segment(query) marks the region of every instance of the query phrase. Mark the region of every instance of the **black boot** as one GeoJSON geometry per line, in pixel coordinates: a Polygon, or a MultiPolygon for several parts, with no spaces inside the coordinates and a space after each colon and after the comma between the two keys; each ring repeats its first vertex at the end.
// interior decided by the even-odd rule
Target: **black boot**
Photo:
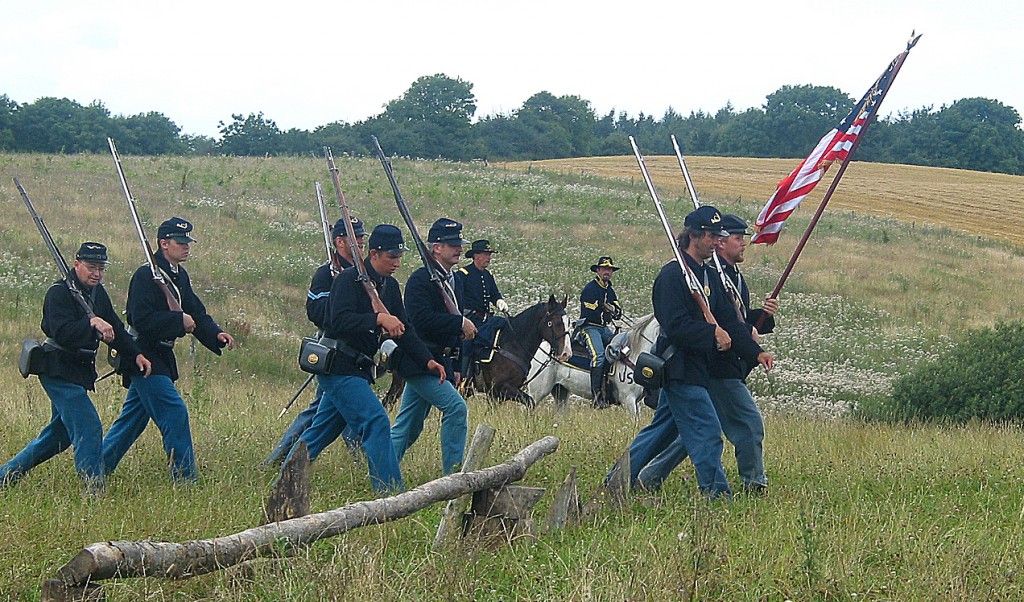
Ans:
{"type": "Polygon", "coordinates": [[[604,382],[604,372],[603,367],[590,367],[590,377],[593,400],[592,406],[596,409],[606,409],[609,405],[604,394],[603,388],[604,382]]]}

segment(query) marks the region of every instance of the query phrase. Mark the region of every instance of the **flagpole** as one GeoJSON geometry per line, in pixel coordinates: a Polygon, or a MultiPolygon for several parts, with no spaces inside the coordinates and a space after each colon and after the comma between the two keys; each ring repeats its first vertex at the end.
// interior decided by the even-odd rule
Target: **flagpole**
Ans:
{"type": "MultiPolygon", "coordinates": [[[[854,154],[864,137],[868,128],[876,115],[909,52],[921,36],[912,34],[911,38],[908,42],[906,50],[897,57],[889,83],[882,92],[881,98],[875,103],[871,113],[865,120],[860,133],[854,141],[811,220],[801,239],[795,249],[776,286],[769,297],[777,298],[809,238],[854,154]]],[[[760,328],[765,317],[763,313],[754,327],[760,328]]]]}

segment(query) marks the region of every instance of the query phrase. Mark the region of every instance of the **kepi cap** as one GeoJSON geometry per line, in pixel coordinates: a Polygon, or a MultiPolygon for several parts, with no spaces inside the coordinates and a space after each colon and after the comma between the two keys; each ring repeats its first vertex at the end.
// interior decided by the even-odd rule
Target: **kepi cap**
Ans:
{"type": "Polygon", "coordinates": [[[390,254],[401,254],[408,250],[404,243],[401,230],[396,226],[388,224],[380,224],[374,228],[370,235],[368,242],[368,249],[373,250],[380,250],[390,254]]]}
{"type": "Polygon", "coordinates": [[[748,224],[740,217],[734,214],[726,214],[722,216],[721,227],[729,233],[732,234],[736,234],[751,235],[748,224]]]}
{"type": "Polygon", "coordinates": [[[433,243],[442,243],[463,246],[470,244],[470,242],[462,238],[462,234],[463,224],[454,220],[447,218],[440,218],[432,224],[428,232],[428,242],[433,243]]]}
{"type": "Polygon", "coordinates": [[[172,239],[180,243],[189,243],[197,241],[189,235],[193,230],[193,224],[182,218],[176,217],[172,217],[161,224],[158,229],[157,236],[158,239],[172,239]]]}
{"type": "MultiPolygon", "coordinates": [[[[345,226],[344,217],[341,217],[334,225],[332,229],[332,237],[347,237],[347,231],[345,226]]],[[[355,237],[364,236],[366,234],[362,220],[354,216],[350,216],[355,237]]]]}
{"type": "Polygon", "coordinates": [[[106,246],[100,243],[94,242],[84,242],[76,252],[75,259],[81,261],[105,264],[109,264],[106,246]]]}
{"type": "Polygon", "coordinates": [[[684,219],[684,226],[691,228],[710,232],[719,236],[728,237],[729,233],[724,227],[722,214],[715,208],[709,205],[704,205],[686,215],[684,219]]]}

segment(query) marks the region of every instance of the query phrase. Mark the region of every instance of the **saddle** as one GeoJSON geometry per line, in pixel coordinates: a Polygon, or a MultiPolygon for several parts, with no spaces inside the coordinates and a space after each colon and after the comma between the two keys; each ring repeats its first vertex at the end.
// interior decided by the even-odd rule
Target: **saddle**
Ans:
{"type": "MultiPolygon", "coordinates": [[[[589,370],[590,362],[590,355],[588,349],[585,344],[580,339],[583,337],[572,337],[572,355],[566,363],[571,366],[582,370],[589,370]]],[[[620,360],[622,350],[626,345],[628,338],[628,332],[620,332],[613,336],[613,337],[605,349],[605,357],[606,365],[610,365],[620,360]]]]}

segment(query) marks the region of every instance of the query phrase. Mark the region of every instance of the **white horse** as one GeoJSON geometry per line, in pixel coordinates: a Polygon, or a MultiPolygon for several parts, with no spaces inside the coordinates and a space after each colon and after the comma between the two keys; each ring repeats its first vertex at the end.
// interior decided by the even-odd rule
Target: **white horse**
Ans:
{"type": "MultiPolygon", "coordinates": [[[[640,353],[651,349],[658,336],[660,326],[652,313],[637,319],[630,328],[617,334],[609,345],[612,349],[620,348],[622,352],[608,370],[612,376],[610,381],[615,399],[634,417],[638,417],[648,390],[633,381],[633,366],[640,353]]],[[[557,405],[564,406],[570,393],[586,399],[592,399],[589,371],[550,357],[550,347],[543,343],[533,358],[527,385],[530,396],[537,402],[549,394],[553,396],[557,405]]]]}

